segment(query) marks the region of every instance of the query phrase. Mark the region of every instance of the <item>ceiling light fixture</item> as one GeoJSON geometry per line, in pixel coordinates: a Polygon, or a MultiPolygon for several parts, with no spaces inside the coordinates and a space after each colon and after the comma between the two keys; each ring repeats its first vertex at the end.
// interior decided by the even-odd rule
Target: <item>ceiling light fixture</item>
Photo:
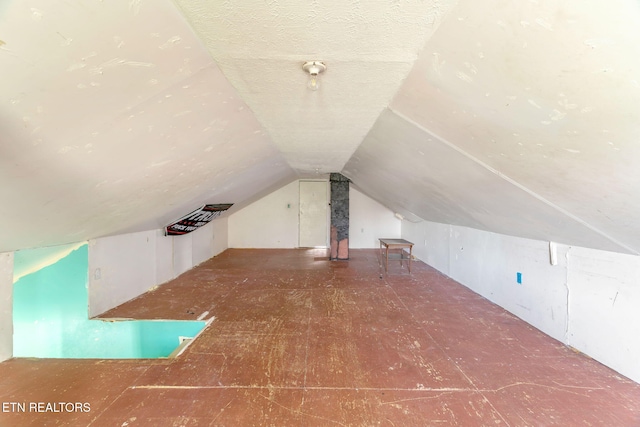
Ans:
{"type": "Polygon", "coordinates": [[[326,66],[323,62],[319,61],[308,61],[303,64],[302,69],[309,74],[309,81],[306,86],[311,90],[315,91],[319,89],[320,85],[318,75],[326,70],[326,66]]]}

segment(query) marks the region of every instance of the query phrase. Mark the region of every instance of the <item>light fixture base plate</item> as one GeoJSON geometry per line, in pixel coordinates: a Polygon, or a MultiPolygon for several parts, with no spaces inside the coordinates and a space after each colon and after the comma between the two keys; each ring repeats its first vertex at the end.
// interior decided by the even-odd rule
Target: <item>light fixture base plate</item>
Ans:
{"type": "Polygon", "coordinates": [[[311,75],[317,75],[325,71],[327,67],[326,66],[323,62],[319,61],[307,61],[302,65],[302,69],[311,75]]]}

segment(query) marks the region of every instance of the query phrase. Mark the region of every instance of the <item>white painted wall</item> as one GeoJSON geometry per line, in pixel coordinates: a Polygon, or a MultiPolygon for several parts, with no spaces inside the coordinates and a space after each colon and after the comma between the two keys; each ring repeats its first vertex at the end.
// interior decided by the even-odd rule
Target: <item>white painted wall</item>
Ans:
{"type": "Polygon", "coordinates": [[[13,252],[0,253],[0,361],[6,360],[12,357],[13,351],[13,318],[12,311],[13,277],[13,252]]]}
{"type": "Polygon", "coordinates": [[[191,233],[186,235],[172,237],[173,243],[173,273],[175,277],[189,270],[193,265],[192,261],[193,259],[193,243],[191,233]]]}
{"type": "Polygon", "coordinates": [[[449,245],[450,225],[443,224],[425,221],[415,223],[403,220],[401,224],[401,233],[402,237],[414,243],[413,254],[427,264],[448,275],[449,271],[449,245]]]}
{"type": "Polygon", "coordinates": [[[581,351],[635,381],[640,381],[640,342],[636,338],[640,333],[640,282],[640,257],[565,245],[557,245],[557,265],[551,265],[549,243],[497,234],[464,227],[427,222],[413,223],[402,221],[402,237],[415,243],[414,254],[435,268],[519,317],[554,338],[581,351]],[[522,284],[517,283],[517,272],[522,273],[522,284]]]}
{"type": "Polygon", "coordinates": [[[192,237],[192,266],[197,265],[220,253],[228,248],[228,219],[225,217],[216,219],[196,232],[190,233],[192,237]]]}
{"type": "Polygon", "coordinates": [[[569,316],[568,343],[574,347],[640,383],[640,295],[640,257],[574,247],[569,250],[567,258],[569,291],[569,316]]]}
{"type": "Polygon", "coordinates": [[[462,227],[452,227],[449,248],[449,276],[467,286],[558,340],[563,340],[566,332],[567,316],[566,265],[565,258],[561,257],[559,265],[554,266],[550,264],[548,242],[544,242],[508,236],[462,227]],[[522,274],[522,284],[517,282],[517,272],[522,274]]]}
{"type": "Polygon", "coordinates": [[[200,263],[227,249],[227,218],[219,218],[199,229],[184,236],[164,236],[162,230],[156,230],[112,236],[89,241],[89,316],[93,317],[121,304],[147,291],[154,286],[167,282],[200,263]]]}
{"type": "Polygon", "coordinates": [[[299,241],[298,246],[303,248],[316,247],[328,247],[330,244],[329,239],[330,209],[329,211],[330,198],[330,191],[329,182],[325,180],[299,180],[299,241]]]}
{"type": "MultiPolygon", "coordinates": [[[[229,247],[238,248],[298,248],[299,222],[299,180],[288,184],[248,206],[236,212],[229,217],[229,247]]],[[[350,191],[350,244],[350,248],[379,248],[378,237],[400,237],[401,231],[401,222],[395,217],[393,212],[351,186],[350,191]]]]}
{"type": "Polygon", "coordinates": [[[395,217],[394,212],[359,191],[351,184],[349,199],[349,244],[350,248],[379,248],[379,238],[399,238],[401,234],[401,221],[395,217]]]}
{"type": "Polygon", "coordinates": [[[89,241],[89,316],[95,316],[143,293],[156,284],[156,230],[106,237],[89,241]]]}
{"type": "Polygon", "coordinates": [[[229,247],[236,248],[298,248],[299,200],[299,181],[296,180],[273,192],[229,216],[228,222],[229,226],[229,247]]]}
{"type": "MultiPolygon", "coordinates": [[[[164,283],[176,277],[174,256],[174,238],[165,236],[163,230],[156,230],[155,234],[156,250],[156,264],[155,262],[156,280],[157,283],[164,283]]],[[[91,268],[91,246],[89,250],[90,264],[90,270],[91,268]]],[[[90,288],[91,286],[91,278],[90,280],[90,288]]]]}

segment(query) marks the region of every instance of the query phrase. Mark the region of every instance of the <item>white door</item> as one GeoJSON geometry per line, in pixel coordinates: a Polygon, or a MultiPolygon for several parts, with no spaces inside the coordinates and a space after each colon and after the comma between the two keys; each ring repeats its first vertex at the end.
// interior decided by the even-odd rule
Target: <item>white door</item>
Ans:
{"type": "Polygon", "coordinates": [[[327,181],[300,181],[299,228],[299,247],[327,247],[328,237],[328,212],[327,181]]]}

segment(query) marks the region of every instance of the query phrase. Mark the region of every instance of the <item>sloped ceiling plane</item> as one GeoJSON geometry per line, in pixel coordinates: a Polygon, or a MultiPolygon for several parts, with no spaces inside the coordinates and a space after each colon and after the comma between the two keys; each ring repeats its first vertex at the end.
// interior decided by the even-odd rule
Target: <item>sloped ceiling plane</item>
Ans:
{"type": "Polygon", "coordinates": [[[235,203],[230,212],[258,196],[294,179],[332,172],[344,173],[364,193],[403,215],[511,235],[627,253],[640,253],[640,170],[635,163],[640,156],[640,6],[636,0],[540,2],[449,0],[282,2],[203,2],[194,0],[68,1],[4,1],[0,7],[0,92],[0,252],[72,242],[114,234],[158,228],[204,203],[235,203]],[[309,91],[303,62],[320,59],[326,64],[319,91],[309,91]]]}

